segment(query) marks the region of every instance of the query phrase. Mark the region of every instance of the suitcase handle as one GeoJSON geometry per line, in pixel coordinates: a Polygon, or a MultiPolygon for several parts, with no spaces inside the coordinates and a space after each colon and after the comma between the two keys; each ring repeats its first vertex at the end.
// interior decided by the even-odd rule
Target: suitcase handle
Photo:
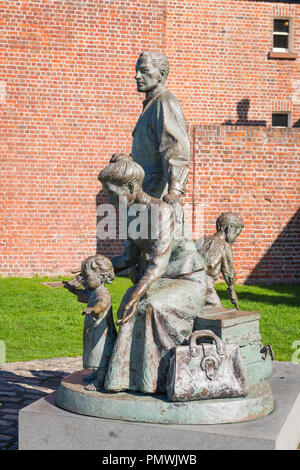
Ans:
{"type": "Polygon", "coordinates": [[[223,343],[219,337],[214,333],[210,330],[199,330],[193,332],[190,338],[190,353],[193,357],[197,356],[197,342],[196,344],[197,339],[205,337],[208,337],[213,339],[216,345],[217,352],[220,356],[224,356],[225,352],[224,346],[223,343]]]}

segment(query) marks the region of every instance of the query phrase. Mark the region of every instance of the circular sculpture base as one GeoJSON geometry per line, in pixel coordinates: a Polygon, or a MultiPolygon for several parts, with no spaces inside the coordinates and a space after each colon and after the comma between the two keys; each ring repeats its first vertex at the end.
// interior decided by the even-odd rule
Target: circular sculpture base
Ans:
{"type": "Polygon", "coordinates": [[[215,424],[239,422],[253,420],[268,414],[274,409],[274,402],[269,384],[265,381],[252,385],[248,396],[243,398],[206,400],[183,402],[170,402],[162,395],[144,395],[139,393],[129,392],[109,393],[104,391],[88,391],[83,388],[87,383],[83,380],[92,370],[83,369],[63,379],[57,393],[56,403],[59,407],[78,414],[103,418],[136,422],[168,424],[215,424]]]}

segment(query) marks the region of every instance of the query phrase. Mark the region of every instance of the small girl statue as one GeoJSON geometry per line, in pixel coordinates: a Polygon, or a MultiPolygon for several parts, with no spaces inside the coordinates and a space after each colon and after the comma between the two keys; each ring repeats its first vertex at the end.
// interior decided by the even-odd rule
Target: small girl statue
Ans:
{"type": "Polygon", "coordinates": [[[82,313],[85,317],[83,332],[83,367],[94,370],[85,380],[91,383],[84,388],[94,390],[93,381],[97,375],[97,381],[100,387],[103,385],[109,361],[117,334],[113,320],[111,299],[109,291],[104,285],[106,283],[111,283],[115,276],[113,266],[110,260],[104,256],[100,255],[90,256],[83,261],[80,274],[72,281],[64,283],[65,287],[73,293],[77,295],[80,301],[88,301],[87,307],[82,313]],[[81,284],[86,290],[75,288],[81,284]]]}

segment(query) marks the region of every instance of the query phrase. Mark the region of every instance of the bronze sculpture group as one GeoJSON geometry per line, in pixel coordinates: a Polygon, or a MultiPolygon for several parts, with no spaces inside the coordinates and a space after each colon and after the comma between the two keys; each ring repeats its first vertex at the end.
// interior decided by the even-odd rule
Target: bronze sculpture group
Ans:
{"type": "MultiPolygon", "coordinates": [[[[94,370],[89,379],[88,390],[104,389],[111,392],[130,391],[154,394],[166,394],[168,373],[172,351],[188,343],[194,329],[195,320],[203,314],[205,305],[217,307],[222,305],[213,285],[221,273],[227,283],[231,301],[238,309],[238,302],[234,287],[235,279],[231,246],[243,229],[243,224],[238,215],[230,213],[221,214],[217,221],[217,234],[199,240],[195,243],[185,219],[182,200],[188,177],[190,158],[190,149],[184,116],[178,100],[166,88],[165,84],[169,69],[168,60],[161,53],[143,52],[136,63],[136,77],[137,91],[145,93],[142,112],[134,129],[131,154],[114,154],[109,163],[98,175],[111,204],[118,206],[121,197],[128,207],[138,204],[149,226],[148,234],[142,238],[127,237],[122,255],[113,257],[111,261],[100,255],[87,258],[82,264],[81,272],[76,281],[64,284],[70,290],[89,301],[85,310],[84,341],[84,367],[94,370]],[[117,313],[119,330],[117,334],[113,321],[110,298],[104,283],[113,281],[114,275],[130,267],[134,284],[125,293],[117,313]],[[76,289],[80,284],[86,290],[76,289]],[[155,222],[155,232],[150,228],[155,222]]],[[[205,370],[219,367],[218,362],[210,357],[205,363],[205,370]]]]}

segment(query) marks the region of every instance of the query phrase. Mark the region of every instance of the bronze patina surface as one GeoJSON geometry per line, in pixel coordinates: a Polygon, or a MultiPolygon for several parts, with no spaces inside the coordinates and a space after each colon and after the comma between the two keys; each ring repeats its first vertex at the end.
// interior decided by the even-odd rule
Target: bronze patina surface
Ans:
{"type": "MultiPolygon", "coordinates": [[[[63,408],[87,415],[134,421],[185,424],[225,423],[250,420],[270,413],[274,407],[270,386],[262,379],[270,374],[270,358],[262,355],[260,349],[259,316],[257,312],[240,312],[234,287],[235,279],[231,246],[244,228],[239,216],[230,212],[223,213],[217,218],[217,233],[195,242],[186,220],[182,199],[187,181],[190,161],[190,149],[184,116],[178,100],[165,87],[169,66],[167,58],[160,53],[147,51],[141,54],[136,64],[136,78],[137,91],[146,94],[142,112],[134,129],[131,154],[117,153],[112,156],[109,163],[100,173],[98,178],[111,204],[118,208],[121,202],[126,209],[127,233],[122,254],[112,258],[111,262],[106,258],[89,257],[83,263],[80,274],[65,287],[75,293],[78,283],[87,288],[84,335],[84,367],[95,370],[91,376],[82,371],[63,381],[58,391],[57,404],[63,408]],[[204,374],[205,384],[195,381],[192,393],[184,393],[192,383],[191,376],[200,377],[193,354],[177,354],[176,372],[188,372],[180,380],[180,397],[185,402],[173,403],[167,400],[167,381],[171,355],[187,347],[194,330],[206,330],[215,340],[216,346],[209,344],[193,345],[199,352],[197,359],[204,374]],[[124,295],[117,312],[118,335],[112,320],[111,299],[103,283],[112,281],[114,275],[130,268],[133,284],[124,295]],[[221,273],[227,283],[231,301],[236,309],[225,312],[213,285],[221,273]],[[140,232],[131,233],[133,217],[129,210],[136,208],[142,221],[140,232]],[[101,269],[97,262],[111,265],[107,272],[101,269]],[[92,383],[83,385],[87,377],[92,383]],[[225,383],[220,384],[221,376],[225,383]]],[[[83,301],[84,291],[78,295],[83,301]]]]}
{"type": "Polygon", "coordinates": [[[84,369],[72,374],[63,380],[57,393],[56,402],[59,407],[75,413],[104,418],[135,422],[170,424],[216,424],[248,421],[268,415],[274,409],[274,402],[269,384],[264,380],[250,387],[248,396],[241,398],[205,400],[185,402],[169,402],[164,395],[153,395],[130,392],[110,393],[104,390],[96,391],[88,391],[84,389],[84,379],[91,371],[84,369]]]}
{"type": "MultiPolygon", "coordinates": [[[[109,165],[102,170],[99,177],[111,203],[117,205],[120,197],[126,200],[128,208],[134,204],[139,204],[139,209],[150,230],[140,238],[134,238],[129,235],[125,242],[123,254],[111,259],[116,273],[131,267],[135,267],[135,284],[125,293],[117,314],[120,327],[105,380],[105,389],[111,391],[133,390],[148,393],[165,393],[169,358],[171,348],[188,340],[192,332],[195,318],[201,314],[204,304],[206,289],[206,280],[205,265],[201,256],[197,251],[190,231],[183,216],[178,218],[172,205],[145,193],[142,188],[144,172],[140,165],[124,154],[117,154],[112,157],[109,165]],[[160,215],[156,218],[152,216],[152,212],[160,215]]],[[[178,201],[172,204],[179,205],[178,201]]]]}
{"type": "Polygon", "coordinates": [[[226,309],[222,307],[206,307],[202,316],[196,319],[194,325],[194,330],[199,330],[208,329],[215,333],[225,344],[238,344],[245,364],[249,384],[253,384],[258,382],[263,379],[268,378],[271,374],[273,369],[272,360],[272,356],[262,351],[261,337],[259,325],[260,316],[260,312],[256,311],[245,311],[233,309],[226,309]]]}
{"type": "Polygon", "coordinates": [[[204,236],[196,241],[196,246],[199,252],[205,259],[207,267],[207,278],[208,286],[206,300],[206,306],[221,307],[221,302],[214,286],[221,273],[228,287],[229,296],[233,305],[238,309],[238,298],[234,288],[235,280],[235,273],[233,263],[233,255],[231,247],[241,233],[244,226],[241,219],[238,215],[231,212],[221,213],[216,222],[216,226],[217,230],[215,234],[210,236],[204,236]]]}
{"type": "Polygon", "coordinates": [[[169,71],[169,63],[167,58],[159,52],[145,51],[140,55],[136,64],[136,73],[135,77],[138,93],[145,93],[142,112],[132,133],[133,137],[131,154],[134,161],[141,165],[145,172],[145,178],[143,184],[143,190],[151,196],[159,198],[163,197],[166,202],[174,202],[184,193],[188,177],[188,172],[190,161],[190,146],[186,128],[186,122],[180,105],[176,97],[166,89],[166,81],[169,71]]]}
{"type": "Polygon", "coordinates": [[[85,317],[83,332],[83,367],[95,370],[87,380],[90,381],[94,379],[97,371],[99,383],[103,384],[107,371],[108,365],[117,333],[113,319],[111,298],[108,289],[103,285],[106,283],[111,283],[115,277],[112,263],[109,259],[101,255],[90,256],[82,262],[80,273],[71,282],[64,282],[64,287],[77,296],[79,301],[87,303],[86,307],[82,313],[85,317]]]}

